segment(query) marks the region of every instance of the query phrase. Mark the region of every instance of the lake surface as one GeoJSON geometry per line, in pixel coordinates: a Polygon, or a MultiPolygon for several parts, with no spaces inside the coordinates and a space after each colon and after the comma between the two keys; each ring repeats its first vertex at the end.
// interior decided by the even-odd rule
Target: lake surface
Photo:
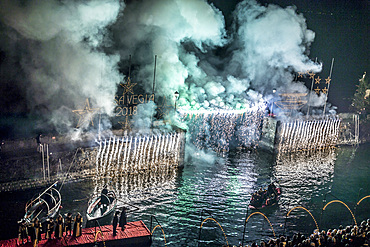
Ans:
{"type": "MultiPolygon", "coordinates": [[[[370,144],[364,144],[357,147],[348,146],[330,150],[307,153],[298,153],[289,155],[273,154],[261,151],[234,151],[217,158],[204,154],[195,154],[193,158],[185,163],[182,169],[160,171],[154,174],[142,174],[111,179],[99,178],[64,184],[61,191],[63,200],[61,214],[72,212],[74,216],[79,212],[85,214],[89,197],[109,181],[117,188],[122,206],[125,202],[140,208],[128,214],[129,221],[143,220],[150,229],[151,215],[154,215],[164,230],[167,246],[198,246],[199,227],[203,221],[200,246],[221,246],[225,244],[236,245],[242,241],[245,220],[247,215],[257,211],[247,210],[251,194],[260,187],[267,186],[270,181],[278,181],[283,191],[279,204],[251,216],[245,226],[244,244],[263,239],[267,240],[284,233],[291,236],[296,232],[300,232],[308,236],[316,227],[316,222],[320,230],[355,224],[350,209],[359,225],[363,219],[370,218],[370,198],[364,199],[355,210],[356,203],[362,198],[370,194],[370,144]],[[333,200],[338,200],[329,204],[323,212],[322,207],[333,200]]],[[[0,194],[0,238],[5,239],[18,236],[16,221],[23,217],[25,202],[40,190],[28,190],[22,192],[4,193],[0,194]]],[[[164,246],[164,237],[159,227],[153,233],[153,246],[164,246]]],[[[152,229],[157,224],[153,223],[152,229]]]]}

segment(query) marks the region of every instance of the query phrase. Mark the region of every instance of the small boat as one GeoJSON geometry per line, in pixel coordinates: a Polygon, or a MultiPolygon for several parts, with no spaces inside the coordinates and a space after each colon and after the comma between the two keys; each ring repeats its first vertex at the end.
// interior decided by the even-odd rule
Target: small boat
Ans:
{"type": "Polygon", "coordinates": [[[281,192],[281,188],[277,187],[272,183],[271,183],[266,190],[262,190],[262,188],[254,193],[251,198],[250,205],[249,203],[249,208],[254,209],[260,209],[273,206],[274,205],[276,205],[280,198],[281,192]]]}
{"type": "Polygon", "coordinates": [[[58,190],[54,187],[58,184],[56,182],[40,193],[36,195],[30,200],[26,203],[25,210],[25,214],[22,220],[28,223],[32,223],[33,220],[37,218],[39,219],[41,223],[45,222],[49,218],[54,218],[58,213],[61,206],[61,196],[58,190]]]}
{"type": "Polygon", "coordinates": [[[92,197],[89,202],[88,205],[86,216],[88,221],[98,221],[103,220],[109,218],[108,220],[110,220],[110,218],[115,210],[117,205],[117,199],[116,194],[113,190],[109,190],[106,188],[104,188],[101,193],[99,196],[99,194],[92,197]]]}

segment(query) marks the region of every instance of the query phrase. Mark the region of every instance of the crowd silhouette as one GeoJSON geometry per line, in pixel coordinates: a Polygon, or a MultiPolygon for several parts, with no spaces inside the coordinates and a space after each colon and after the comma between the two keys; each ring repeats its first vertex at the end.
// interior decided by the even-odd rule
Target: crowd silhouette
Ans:
{"type": "MultiPolygon", "coordinates": [[[[300,233],[295,233],[292,237],[286,236],[279,236],[278,238],[267,240],[269,241],[261,240],[259,243],[255,242],[249,245],[243,245],[246,247],[314,247],[318,246],[329,247],[353,247],[370,246],[370,218],[361,222],[360,226],[354,225],[344,227],[341,225],[336,229],[328,229],[327,231],[323,230],[322,231],[314,230],[313,233],[308,236],[300,233]]],[[[243,246],[240,243],[239,246],[243,246]]]]}

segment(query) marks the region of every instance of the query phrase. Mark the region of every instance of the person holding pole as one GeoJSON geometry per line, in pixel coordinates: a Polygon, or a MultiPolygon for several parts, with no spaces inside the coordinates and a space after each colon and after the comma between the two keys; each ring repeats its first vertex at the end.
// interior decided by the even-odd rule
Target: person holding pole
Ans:
{"type": "Polygon", "coordinates": [[[121,228],[123,232],[125,229],[125,227],[127,223],[127,216],[126,207],[123,207],[120,217],[119,221],[119,225],[121,228]]]}

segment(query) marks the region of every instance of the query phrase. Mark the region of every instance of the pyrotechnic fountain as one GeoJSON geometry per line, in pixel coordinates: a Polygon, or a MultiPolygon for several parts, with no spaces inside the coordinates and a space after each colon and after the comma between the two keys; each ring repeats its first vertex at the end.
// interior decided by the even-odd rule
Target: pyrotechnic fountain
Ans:
{"type": "Polygon", "coordinates": [[[337,117],[333,118],[325,118],[305,120],[301,119],[293,119],[280,121],[277,119],[271,118],[275,123],[271,124],[270,118],[265,116],[264,108],[260,107],[257,109],[241,112],[237,111],[202,112],[198,113],[193,112],[189,113],[181,113],[182,122],[187,122],[188,128],[188,132],[191,134],[190,141],[197,149],[201,150],[207,148],[211,149],[219,153],[228,152],[231,148],[252,147],[259,146],[261,141],[261,136],[265,137],[263,142],[271,142],[271,146],[276,144],[275,148],[280,152],[293,152],[329,148],[341,143],[339,139],[341,123],[341,119],[337,117]],[[276,121],[280,122],[280,126],[276,130],[276,121]],[[265,138],[272,134],[269,140],[265,138]],[[265,122],[269,124],[262,124],[265,122]]]}
{"type": "Polygon", "coordinates": [[[184,133],[176,132],[178,133],[167,133],[148,136],[126,136],[121,138],[113,137],[100,141],[96,157],[96,170],[97,176],[107,176],[112,178],[128,174],[139,173],[148,171],[157,172],[170,167],[178,166],[181,156],[184,138],[184,133]]]}
{"type": "Polygon", "coordinates": [[[195,112],[187,113],[181,113],[182,121],[187,122],[189,127],[188,131],[191,135],[190,141],[200,150],[208,148],[220,153],[223,152],[228,152],[230,148],[252,146],[258,145],[261,128],[261,124],[264,114],[263,107],[258,107],[260,108],[247,111],[227,111],[211,112],[193,113],[195,112]]]}
{"type": "Polygon", "coordinates": [[[131,173],[125,173],[119,176],[113,177],[108,177],[96,176],[94,180],[94,194],[100,194],[103,188],[108,184],[115,188],[116,193],[121,202],[136,200],[145,200],[151,197],[160,195],[161,194],[168,190],[173,190],[175,187],[175,181],[177,177],[177,169],[172,169],[171,166],[163,166],[162,169],[152,170],[148,170],[147,172],[131,173]]]}
{"type": "Polygon", "coordinates": [[[278,148],[279,152],[291,152],[309,150],[321,149],[325,148],[332,147],[338,143],[339,129],[341,121],[340,119],[321,119],[319,120],[313,120],[307,121],[301,120],[297,120],[290,122],[283,122],[280,127],[279,132],[278,138],[279,138],[278,144],[278,148]]]}

